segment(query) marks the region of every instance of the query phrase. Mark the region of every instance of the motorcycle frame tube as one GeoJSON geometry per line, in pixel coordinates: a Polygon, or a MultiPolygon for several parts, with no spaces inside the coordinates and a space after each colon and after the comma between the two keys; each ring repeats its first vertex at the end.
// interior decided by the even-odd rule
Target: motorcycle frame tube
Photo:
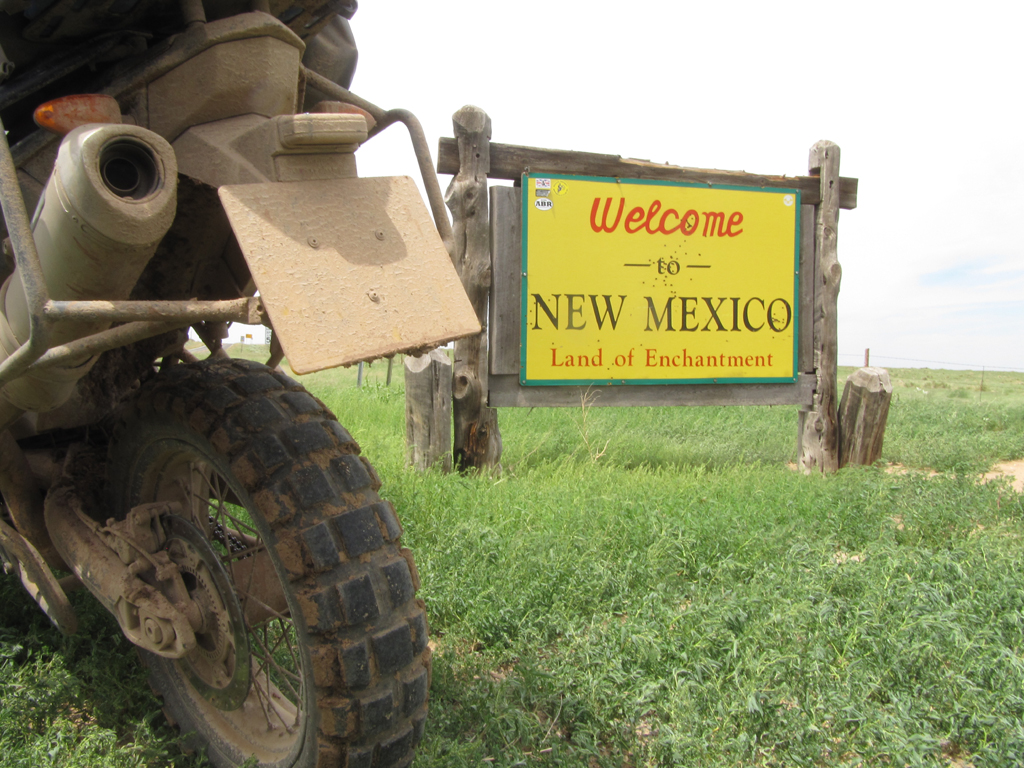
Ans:
{"type": "Polygon", "coordinates": [[[339,101],[357,106],[370,114],[377,123],[369,132],[367,141],[398,121],[408,129],[414,153],[419,167],[435,225],[446,249],[454,261],[454,238],[437,177],[433,169],[433,162],[423,129],[419,121],[410,111],[403,109],[384,110],[310,69],[303,67],[302,72],[307,82],[318,90],[333,97],[339,101]]]}
{"type": "MultiPolygon", "coordinates": [[[[57,137],[39,131],[18,144],[13,153],[0,120],[0,201],[27,300],[30,332],[28,340],[0,364],[0,387],[31,371],[70,360],[77,356],[95,354],[203,320],[267,324],[260,302],[255,298],[221,301],[52,301],[47,293],[28,214],[17,177],[15,156],[29,155],[57,137]],[[72,320],[106,320],[130,323],[56,346],[50,342],[55,325],[72,320]]],[[[294,36],[288,28],[262,13],[254,11],[210,24],[199,25],[181,34],[163,55],[112,83],[102,91],[115,97],[145,84],[215,44],[265,33],[287,40],[294,36]]],[[[453,236],[425,135],[417,118],[405,109],[384,110],[305,67],[300,70],[307,81],[334,98],[364,108],[377,122],[370,138],[398,121],[407,127],[438,233],[450,255],[453,251],[453,236]]]]}
{"type": "Polygon", "coordinates": [[[0,364],[0,387],[33,370],[59,364],[78,356],[95,354],[203,320],[248,323],[263,323],[262,305],[257,297],[218,301],[54,301],[49,298],[42,272],[29,218],[17,179],[15,164],[0,120],[0,201],[27,301],[29,318],[29,339],[0,364]],[[62,323],[83,320],[105,320],[131,323],[54,347],[50,343],[53,329],[62,323]]]}

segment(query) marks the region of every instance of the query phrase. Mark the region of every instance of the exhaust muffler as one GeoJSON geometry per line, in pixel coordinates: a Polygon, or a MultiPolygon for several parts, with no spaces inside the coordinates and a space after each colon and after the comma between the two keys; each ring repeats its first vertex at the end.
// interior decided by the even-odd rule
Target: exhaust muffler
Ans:
{"type": "MultiPolygon", "coordinates": [[[[144,128],[128,125],[85,125],[70,132],[62,141],[54,168],[32,219],[32,230],[50,300],[126,300],[173,221],[176,211],[177,166],[173,150],[162,137],[144,128]]],[[[56,408],[69,398],[77,381],[89,371],[96,357],[87,357],[70,365],[37,370],[5,385],[0,395],[18,410],[42,412],[56,408]]],[[[0,289],[0,360],[5,359],[29,339],[30,310],[19,272],[15,271],[0,289]]],[[[47,341],[51,347],[109,328],[110,320],[73,320],[53,326],[47,341]]]]}

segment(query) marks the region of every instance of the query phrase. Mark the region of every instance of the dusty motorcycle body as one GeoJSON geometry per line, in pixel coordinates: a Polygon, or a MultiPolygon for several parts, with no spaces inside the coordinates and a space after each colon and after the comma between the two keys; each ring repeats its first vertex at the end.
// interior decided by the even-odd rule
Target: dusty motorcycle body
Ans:
{"type": "MultiPolygon", "coordinates": [[[[15,32],[44,51],[24,75],[0,86],[0,107],[17,143],[0,145],[0,190],[13,268],[0,289],[0,487],[5,504],[0,536],[3,557],[58,627],[73,633],[76,621],[65,591],[84,586],[116,617],[125,635],[139,647],[170,718],[218,765],[240,765],[254,756],[260,766],[406,765],[420,739],[426,714],[430,650],[416,571],[393,507],[377,495],[381,480],[328,409],[277,368],[284,354],[298,373],[424,348],[480,330],[441,240],[409,178],[358,178],[355,149],[395,119],[417,127],[407,113],[380,111],[302,63],[307,44],[337,32],[333,13],[301,4],[250,11],[220,7],[208,22],[201,4],[58,3],[21,9],[15,32]],[[229,358],[220,345],[228,321],[267,324],[275,339],[267,366],[229,358]],[[209,359],[199,364],[183,346],[191,326],[209,347],[209,359]],[[51,131],[24,130],[24,104],[36,105],[36,119],[51,131]],[[313,113],[306,91],[315,85],[322,102],[313,113]],[[153,33],[123,32],[148,19],[153,33]],[[117,7],[125,16],[112,33],[108,22],[117,7]],[[61,94],[91,75],[89,90],[61,94]],[[86,41],[65,53],[61,39],[86,41]]],[[[426,179],[437,226],[445,232],[435,179],[426,179]]]]}

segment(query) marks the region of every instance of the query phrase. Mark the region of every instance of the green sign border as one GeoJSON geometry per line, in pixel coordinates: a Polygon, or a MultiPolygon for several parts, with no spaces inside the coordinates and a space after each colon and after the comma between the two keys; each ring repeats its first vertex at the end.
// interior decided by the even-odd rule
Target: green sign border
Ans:
{"type": "Polygon", "coordinates": [[[797,189],[756,187],[742,185],[710,184],[642,179],[531,172],[523,174],[521,183],[522,195],[521,215],[522,219],[521,310],[520,363],[519,382],[521,386],[647,386],[668,385],[796,383],[798,374],[799,324],[799,277],[801,230],[801,193],[797,189]],[[526,378],[526,362],[528,311],[528,215],[529,211],[528,200],[529,181],[538,178],[591,181],[649,186],[656,186],[743,191],[773,194],[793,194],[796,199],[794,246],[793,323],[793,373],[791,377],[758,378],[646,379],[603,379],[543,380],[526,378]]]}

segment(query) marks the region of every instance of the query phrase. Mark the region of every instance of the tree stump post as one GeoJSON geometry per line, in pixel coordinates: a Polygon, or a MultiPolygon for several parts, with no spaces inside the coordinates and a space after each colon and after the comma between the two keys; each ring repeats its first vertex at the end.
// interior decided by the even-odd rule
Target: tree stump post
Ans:
{"type": "Polygon", "coordinates": [[[502,447],[496,411],[486,406],[488,364],[487,343],[487,308],[491,274],[488,210],[487,175],[490,169],[490,150],[491,120],[483,110],[474,106],[465,106],[453,115],[453,127],[459,150],[460,166],[445,195],[445,201],[453,215],[454,263],[483,330],[479,335],[455,341],[454,380],[453,378],[454,462],[458,470],[493,468],[499,463],[502,447]]]}
{"type": "Polygon", "coordinates": [[[807,473],[817,470],[823,473],[833,473],[839,469],[839,430],[837,408],[837,302],[842,272],[837,256],[837,231],[839,208],[839,180],[840,148],[830,141],[819,141],[810,149],[809,172],[821,178],[821,202],[815,209],[814,365],[817,380],[812,405],[800,411],[798,423],[799,443],[798,466],[807,473]]]}
{"type": "Polygon", "coordinates": [[[450,472],[452,467],[451,404],[452,362],[442,350],[436,349],[417,357],[406,357],[404,363],[406,398],[406,426],[407,464],[421,471],[438,464],[443,472],[450,472]]]}
{"type": "Polygon", "coordinates": [[[887,369],[876,367],[863,367],[852,373],[846,382],[839,408],[839,466],[873,464],[880,458],[892,392],[890,378],[887,369]]]}

